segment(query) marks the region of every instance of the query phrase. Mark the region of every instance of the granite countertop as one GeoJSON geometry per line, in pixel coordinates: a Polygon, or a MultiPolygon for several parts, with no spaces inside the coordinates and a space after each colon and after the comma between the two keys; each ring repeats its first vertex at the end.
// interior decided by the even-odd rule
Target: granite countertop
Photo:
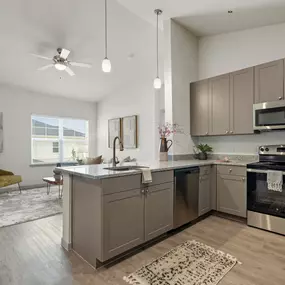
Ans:
{"type": "MultiPolygon", "coordinates": [[[[125,163],[121,166],[129,166],[136,165],[148,167],[154,172],[170,170],[183,168],[188,167],[200,166],[215,165],[245,166],[254,161],[235,160],[237,161],[232,160],[229,162],[225,162],[218,160],[208,160],[204,161],[196,160],[183,160],[179,161],[167,161],[163,162],[159,161],[149,162],[129,163],[125,163]]],[[[116,171],[104,169],[107,167],[112,167],[112,164],[103,164],[99,165],[87,165],[68,167],[56,168],[64,173],[75,175],[92,179],[102,179],[106,178],[132,175],[140,173],[140,170],[116,171]]]]}

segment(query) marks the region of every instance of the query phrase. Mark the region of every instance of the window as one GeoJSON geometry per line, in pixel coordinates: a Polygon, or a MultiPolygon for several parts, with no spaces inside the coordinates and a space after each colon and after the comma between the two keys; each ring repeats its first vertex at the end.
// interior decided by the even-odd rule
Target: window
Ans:
{"type": "Polygon", "coordinates": [[[67,162],[71,162],[77,159],[81,159],[88,155],[89,151],[89,122],[85,120],[63,118],[40,116],[32,115],[31,120],[32,132],[32,164],[67,162]]]}
{"type": "Polygon", "coordinates": [[[59,153],[59,142],[53,142],[53,153],[59,153]]]}

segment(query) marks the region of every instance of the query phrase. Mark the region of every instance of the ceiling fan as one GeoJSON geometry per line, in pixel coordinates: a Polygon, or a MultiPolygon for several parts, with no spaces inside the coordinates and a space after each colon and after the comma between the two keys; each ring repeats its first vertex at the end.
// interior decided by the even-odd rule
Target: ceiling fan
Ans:
{"type": "Polygon", "coordinates": [[[53,61],[53,63],[49,64],[38,69],[39,71],[43,71],[51,67],[55,67],[57,70],[62,71],[66,71],[70,76],[74,76],[75,74],[70,67],[70,66],[81,67],[90,68],[93,66],[90,64],[84,63],[80,63],[69,61],[68,58],[70,51],[66,49],[62,48],[58,48],[57,50],[58,54],[51,58],[35,54],[30,54],[35,57],[39,58],[53,61]]]}

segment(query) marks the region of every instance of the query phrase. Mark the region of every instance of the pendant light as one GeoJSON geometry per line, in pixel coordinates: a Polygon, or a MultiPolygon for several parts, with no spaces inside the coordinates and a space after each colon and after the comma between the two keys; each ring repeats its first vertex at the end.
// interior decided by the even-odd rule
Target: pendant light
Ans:
{"type": "Polygon", "coordinates": [[[107,53],[108,55],[108,25],[107,27],[108,22],[107,15],[108,17],[107,10],[107,0],[105,0],[105,57],[102,62],[102,68],[103,72],[107,73],[111,72],[111,62],[108,58],[107,53]]]}
{"type": "Polygon", "coordinates": [[[158,9],[157,8],[154,12],[157,16],[157,32],[156,36],[157,40],[156,45],[157,43],[157,76],[154,81],[154,88],[156,89],[160,89],[162,85],[161,79],[159,77],[159,26],[158,19],[161,14],[162,14],[162,10],[158,9]]]}

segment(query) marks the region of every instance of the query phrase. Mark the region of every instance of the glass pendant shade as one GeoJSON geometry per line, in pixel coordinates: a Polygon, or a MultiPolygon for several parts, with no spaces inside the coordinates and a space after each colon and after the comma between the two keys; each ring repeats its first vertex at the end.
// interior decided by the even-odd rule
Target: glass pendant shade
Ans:
{"type": "Polygon", "coordinates": [[[102,68],[103,72],[107,73],[111,72],[111,62],[108,58],[104,58],[104,60],[102,62],[102,68]]]}
{"type": "Polygon", "coordinates": [[[162,83],[160,78],[158,76],[156,79],[155,77],[154,84],[154,88],[157,89],[161,89],[162,83]]]}

